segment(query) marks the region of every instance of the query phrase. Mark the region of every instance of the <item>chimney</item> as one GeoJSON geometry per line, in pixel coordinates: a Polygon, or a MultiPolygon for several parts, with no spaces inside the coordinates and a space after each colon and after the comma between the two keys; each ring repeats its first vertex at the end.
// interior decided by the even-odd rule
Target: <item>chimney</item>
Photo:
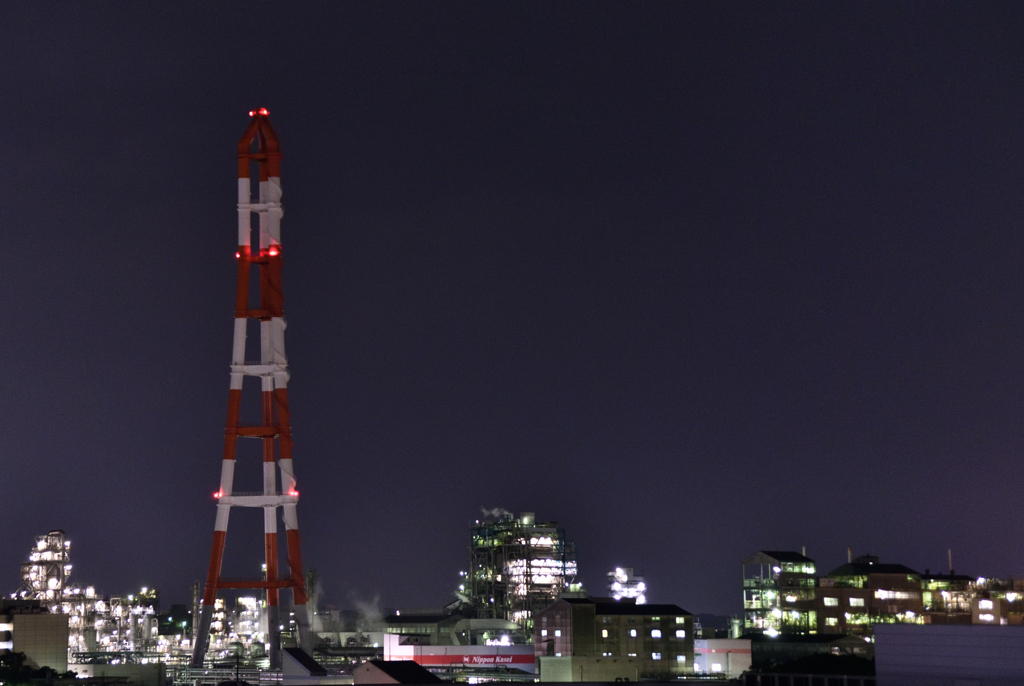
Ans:
{"type": "Polygon", "coordinates": [[[848,554],[848,563],[852,563],[852,546],[848,546],[847,552],[848,554]]]}

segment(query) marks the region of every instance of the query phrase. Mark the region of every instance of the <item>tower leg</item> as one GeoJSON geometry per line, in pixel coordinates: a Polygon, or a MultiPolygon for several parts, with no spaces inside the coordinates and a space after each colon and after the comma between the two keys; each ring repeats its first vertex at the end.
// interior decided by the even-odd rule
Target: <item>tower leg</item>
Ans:
{"type": "MultiPolygon", "coordinates": [[[[218,504],[213,542],[206,586],[204,594],[198,630],[194,631],[194,639],[191,666],[196,667],[202,667],[205,657],[211,622],[216,598],[226,539],[226,535],[230,512],[230,505],[218,504]]],[[[223,479],[225,474],[230,478],[233,473],[233,460],[221,462],[224,467],[222,471],[222,488],[225,488],[223,479]]],[[[229,490],[231,485],[229,480],[226,485],[229,490]]]]}
{"type": "Polygon", "coordinates": [[[271,669],[280,669],[281,665],[281,623],[280,610],[278,605],[268,605],[267,609],[268,625],[268,653],[271,669]]]}
{"type": "Polygon", "coordinates": [[[312,633],[310,626],[308,610],[306,604],[298,604],[296,603],[294,607],[295,616],[299,637],[299,647],[308,654],[312,655],[313,646],[312,633]]]}
{"type": "Polygon", "coordinates": [[[204,663],[214,606],[210,605],[202,604],[201,614],[198,620],[198,624],[194,627],[193,652],[190,664],[191,668],[202,668],[204,663]]]}
{"type": "MultiPolygon", "coordinates": [[[[300,544],[300,536],[297,525],[297,514],[295,505],[285,505],[283,509],[283,515],[286,531],[286,541],[290,579],[292,583],[293,602],[299,642],[299,647],[306,652],[312,654],[313,642],[308,607],[308,600],[302,568],[300,544]]],[[[291,461],[282,461],[281,465],[285,480],[290,480],[291,461]]]]}

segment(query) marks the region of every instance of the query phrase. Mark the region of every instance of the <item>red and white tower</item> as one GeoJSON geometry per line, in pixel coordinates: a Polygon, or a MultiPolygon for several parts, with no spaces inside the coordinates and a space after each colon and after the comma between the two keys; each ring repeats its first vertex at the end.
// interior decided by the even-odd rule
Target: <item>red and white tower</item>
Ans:
{"type": "Polygon", "coordinates": [[[291,428],[287,392],[288,372],[285,354],[282,280],[280,148],[265,108],[250,112],[251,122],[238,144],[238,213],[237,290],[228,411],[221,476],[210,565],[193,650],[192,667],[203,666],[215,601],[221,589],[265,589],[266,594],[271,667],[280,667],[280,588],[291,588],[300,646],[309,653],[311,644],[297,515],[298,493],[293,469],[291,428]],[[262,508],[265,534],[265,578],[256,580],[226,579],[220,575],[231,507],[262,508]],[[261,441],[263,489],[261,493],[235,493],[233,486],[238,441],[241,437],[261,441]],[[262,419],[260,425],[240,426],[244,382],[248,376],[260,380],[262,419]],[[250,321],[258,321],[260,361],[246,360],[246,340],[250,321]],[[282,574],[278,564],[278,509],[285,525],[287,561],[282,574]],[[259,169],[258,199],[253,199],[251,171],[255,166],[259,169]],[[258,269],[258,286],[250,290],[251,268],[258,269]],[[253,246],[254,217],[258,218],[258,246],[253,246]]]}

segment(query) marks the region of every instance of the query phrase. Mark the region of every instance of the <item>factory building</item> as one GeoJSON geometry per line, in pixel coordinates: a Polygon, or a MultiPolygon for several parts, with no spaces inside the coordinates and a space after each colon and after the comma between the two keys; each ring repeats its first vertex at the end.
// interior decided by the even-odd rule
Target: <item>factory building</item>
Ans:
{"type": "MultiPolygon", "coordinates": [[[[971,624],[972,601],[979,595],[979,584],[976,578],[964,575],[951,574],[931,574],[927,568],[922,576],[922,602],[928,623],[935,624],[971,624]]],[[[1011,589],[1010,599],[1015,599],[1011,589]]]]}
{"type": "Polygon", "coordinates": [[[874,626],[881,624],[938,624],[1013,625],[1024,624],[1024,580],[998,579],[955,574],[951,567],[949,574],[933,574],[928,570],[923,574],[901,564],[882,563],[877,556],[867,555],[854,558],[850,552],[847,563],[829,572],[827,576],[815,577],[815,562],[802,554],[785,551],[761,551],[743,561],[744,627],[748,633],[759,633],[768,637],[822,634],[872,638],[874,626]]]}
{"type": "Polygon", "coordinates": [[[575,584],[577,568],[574,544],[566,539],[565,532],[553,522],[537,523],[533,513],[521,513],[518,518],[509,513],[473,522],[470,532],[470,570],[467,575],[468,588],[463,587],[464,600],[477,618],[512,620],[526,632],[532,631],[534,614],[558,599],[560,594],[579,588],[575,584]]]}
{"type": "Polygon", "coordinates": [[[566,658],[565,662],[573,662],[573,678],[582,666],[584,675],[589,672],[601,673],[605,667],[598,662],[607,660],[611,669],[611,659],[632,658],[634,674],[624,674],[622,678],[668,678],[691,673],[694,655],[693,615],[679,606],[670,604],[638,604],[632,600],[562,598],[538,613],[535,618],[534,639],[535,654],[541,660],[542,680],[547,680],[543,673],[546,664],[551,670],[560,670],[559,661],[550,658],[566,658]]]}
{"type": "Polygon", "coordinates": [[[68,617],[62,614],[53,614],[38,600],[0,600],[0,651],[8,650],[25,654],[28,666],[34,669],[48,667],[60,673],[66,672],[68,667],[68,638],[69,634],[68,617]]]}
{"type": "Polygon", "coordinates": [[[871,636],[873,624],[890,623],[923,623],[922,581],[920,573],[902,565],[881,563],[877,557],[865,555],[831,571],[828,576],[820,579],[820,633],[835,633],[859,636],[871,636]]]}
{"type": "Polygon", "coordinates": [[[743,561],[744,628],[748,630],[775,637],[782,633],[814,633],[817,627],[816,596],[816,567],[813,560],[800,553],[784,551],[759,551],[743,561]]]}
{"type": "Polygon", "coordinates": [[[28,561],[21,565],[21,586],[17,595],[24,599],[36,599],[60,604],[66,583],[72,569],[70,561],[70,541],[66,540],[65,532],[61,530],[53,530],[42,536],[36,536],[34,549],[30,552],[28,561]]]}
{"type": "Polygon", "coordinates": [[[52,615],[61,615],[68,628],[66,652],[66,661],[73,662],[101,659],[114,653],[152,653],[158,648],[158,595],[155,590],[144,588],[137,594],[115,597],[105,597],[97,593],[93,586],[73,583],[71,579],[70,542],[63,530],[54,530],[36,538],[27,562],[21,565],[22,586],[12,597],[26,601],[36,601],[52,615]]]}
{"type": "Polygon", "coordinates": [[[618,567],[613,571],[608,573],[608,587],[609,595],[616,601],[624,598],[635,600],[636,604],[644,604],[646,600],[647,587],[643,576],[634,574],[633,568],[618,567]]]}
{"type": "Polygon", "coordinates": [[[731,679],[739,679],[752,665],[752,655],[751,640],[737,638],[707,639],[699,638],[695,640],[694,672],[724,676],[731,679]]]}

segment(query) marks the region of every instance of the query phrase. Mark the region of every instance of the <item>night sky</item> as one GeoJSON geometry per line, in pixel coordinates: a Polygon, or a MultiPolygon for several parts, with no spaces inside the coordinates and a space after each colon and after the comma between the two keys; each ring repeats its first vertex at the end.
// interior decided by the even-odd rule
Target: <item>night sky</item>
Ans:
{"type": "MultiPolygon", "coordinates": [[[[34,535],[62,527],[73,542],[74,578],[111,595],[157,586],[165,602],[185,601],[192,580],[206,578],[223,446],[235,289],[236,145],[253,107],[267,107],[282,144],[284,276],[300,523],[306,567],[319,570],[325,601],[346,606],[375,597],[390,607],[436,607],[450,600],[468,556],[468,524],[488,507],[557,520],[577,544],[582,580],[597,595],[615,564],[643,570],[654,602],[674,602],[696,613],[741,610],[740,560],[759,549],[806,549],[824,573],[846,561],[846,547],[916,568],[944,571],[949,547],[958,573],[1024,577],[1024,521],[1018,516],[1024,436],[1024,5],[1009,2],[545,3],[5,3],[0,9],[0,253],[3,449],[0,592],[13,593],[34,535]]],[[[224,575],[258,574],[263,522],[253,510],[233,509],[224,575]]],[[[260,470],[254,461],[238,464],[238,491],[260,470]]]]}

